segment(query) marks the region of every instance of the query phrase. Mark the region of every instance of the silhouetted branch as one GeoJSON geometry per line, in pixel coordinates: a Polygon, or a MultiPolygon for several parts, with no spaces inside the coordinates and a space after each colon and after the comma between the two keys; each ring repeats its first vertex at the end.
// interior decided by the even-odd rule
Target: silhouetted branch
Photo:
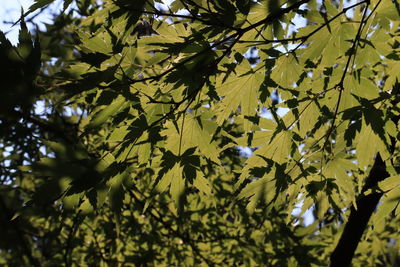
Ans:
{"type": "Polygon", "coordinates": [[[385,164],[378,153],[376,156],[374,164],[367,179],[364,187],[362,191],[362,195],[356,202],[357,210],[353,205],[351,208],[350,215],[337,245],[330,257],[330,267],[343,267],[350,266],[354,253],[367,226],[369,219],[376,208],[383,193],[375,192],[367,195],[363,195],[367,190],[373,188],[379,182],[390,176],[386,169],[385,164]]]}

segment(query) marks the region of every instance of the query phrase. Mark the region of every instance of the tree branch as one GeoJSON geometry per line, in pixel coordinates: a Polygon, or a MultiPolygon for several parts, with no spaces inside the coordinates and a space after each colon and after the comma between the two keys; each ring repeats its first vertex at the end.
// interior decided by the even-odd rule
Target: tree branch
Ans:
{"type": "Polygon", "coordinates": [[[355,57],[356,55],[356,49],[360,39],[363,27],[367,20],[365,19],[366,17],[367,12],[369,4],[368,0],[367,1],[359,2],[360,3],[366,2],[366,5],[364,9],[362,17],[357,33],[354,39],[351,47],[349,50],[349,54],[343,73],[339,82],[335,87],[339,89],[339,92],[331,126],[328,131],[323,147],[322,151],[326,150],[325,149],[325,147],[329,142],[329,138],[331,135],[335,127],[335,122],[338,114],[339,108],[341,101],[342,95],[344,88],[344,81],[349,68],[351,59],[355,57]]]}
{"type": "MultiPolygon", "coordinates": [[[[390,176],[386,169],[386,166],[379,153],[376,156],[374,164],[367,179],[362,189],[361,196],[356,202],[357,210],[353,205],[351,208],[350,215],[337,245],[330,257],[330,267],[345,267],[350,265],[356,249],[365,229],[383,194],[382,192],[374,192],[367,195],[362,195],[369,190],[376,187],[378,183],[390,176]]],[[[391,136],[391,142],[390,153],[394,153],[397,140],[391,136]]],[[[392,94],[395,96],[399,94],[400,90],[400,84],[396,83],[393,89],[392,94]]],[[[392,121],[397,125],[400,118],[400,114],[391,118],[392,121]]],[[[392,105],[396,106],[400,100],[397,99],[392,100],[392,105]]]]}
{"type": "MultiPolygon", "coordinates": [[[[371,216],[378,204],[381,197],[384,194],[379,192],[374,192],[358,199],[356,202],[357,210],[353,205],[351,208],[350,215],[337,245],[330,257],[330,267],[343,267],[350,266],[353,257],[356,249],[371,216]]],[[[389,174],[386,170],[385,164],[378,152],[374,164],[366,181],[366,183],[362,191],[362,194],[377,185],[378,182],[383,180],[389,176],[389,174]]]]}
{"type": "Polygon", "coordinates": [[[71,259],[72,257],[73,246],[72,245],[72,241],[75,235],[77,228],[79,225],[81,219],[80,216],[81,210],[79,210],[75,215],[73,221],[73,223],[71,227],[67,238],[65,250],[64,255],[64,262],[66,267],[72,265],[71,259]]]}
{"type": "Polygon", "coordinates": [[[329,27],[329,25],[331,22],[347,12],[349,10],[360,5],[365,3],[369,3],[369,0],[365,0],[354,4],[345,8],[334,16],[321,25],[311,32],[305,36],[300,37],[296,38],[292,38],[295,39],[292,41],[296,41],[296,39],[301,40],[302,40],[296,47],[289,51],[291,53],[292,53],[298,49],[301,46],[312,36],[323,28],[327,26],[329,27]]]}

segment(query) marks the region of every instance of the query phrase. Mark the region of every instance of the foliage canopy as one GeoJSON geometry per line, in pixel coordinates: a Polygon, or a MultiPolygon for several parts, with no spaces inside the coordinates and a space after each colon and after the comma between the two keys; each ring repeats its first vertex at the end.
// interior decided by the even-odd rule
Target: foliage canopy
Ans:
{"type": "Polygon", "coordinates": [[[0,94],[0,156],[1,160],[0,231],[0,263],[15,266],[324,266],[345,266],[351,262],[356,266],[396,266],[400,263],[399,214],[400,186],[399,151],[400,5],[397,0],[318,1],[314,0],[174,0],[167,6],[156,0],[64,1],[64,11],[54,15],[54,23],[30,36],[25,22],[32,12],[50,5],[53,0],[37,0],[20,19],[19,45],[14,46],[0,32],[0,61],[3,76],[0,94]],[[304,215],[307,211],[313,219],[311,224],[306,224],[304,215]]]}

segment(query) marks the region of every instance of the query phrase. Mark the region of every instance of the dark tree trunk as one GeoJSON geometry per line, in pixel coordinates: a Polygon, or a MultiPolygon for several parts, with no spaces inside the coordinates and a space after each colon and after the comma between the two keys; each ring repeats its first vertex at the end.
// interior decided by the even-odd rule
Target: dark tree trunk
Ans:
{"type": "MultiPolygon", "coordinates": [[[[381,193],[373,193],[366,196],[363,196],[356,201],[357,209],[355,209],[353,205],[351,208],[350,215],[337,245],[330,258],[330,267],[345,267],[350,265],[356,249],[371,216],[378,204],[383,194],[381,193]]],[[[363,193],[377,185],[378,182],[383,180],[389,176],[385,165],[378,152],[373,166],[363,188],[362,193],[363,193]]]]}
{"type": "MultiPolygon", "coordinates": [[[[330,260],[330,267],[345,267],[350,265],[356,249],[361,238],[367,226],[369,219],[376,208],[383,193],[377,192],[359,198],[356,202],[357,210],[352,205],[350,215],[338,243],[331,255],[330,260]]],[[[386,170],[386,166],[378,152],[376,156],[374,164],[362,190],[362,194],[376,186],[381,181],[390,176],[386,170]]],[[[392,95],[397,96],[400,94],[400,83],[396,82],[391,93],[392,95]]],[[[393,154],[395,152],[396,138],[390,136],[391,142],[390,152],[393,154]]],[[[400,115],[396,115],[390,118],[396,126],[400,120],[400,115]]],[[[400,101],[396,98],[391,101],[392,106],[395,107],[400,101]]]]}

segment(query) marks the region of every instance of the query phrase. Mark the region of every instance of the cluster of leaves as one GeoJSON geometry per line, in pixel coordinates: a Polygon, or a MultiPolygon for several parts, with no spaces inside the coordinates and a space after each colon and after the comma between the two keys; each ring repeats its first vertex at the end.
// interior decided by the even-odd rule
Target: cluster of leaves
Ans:
{"type": "MultiPolygon", "coordinates": [[[[2,178],[0,203],[2,240],[0,244],[0,257],[10,265],[100,265],[259,266],[325,266],[347,222],[359,211],[363,211],[364,199],[376,198],[371,213],[380,202],[367,227],[359,227],[364,236],[358,245],[353,264],[369,266],[399,264],[399,235],[397,231],[400,193],[399,158],[399,127],[400,29],[399,2],[376,0],[345,1],[288,0],[233,1],[227,0],[176,0],[167,6],[152,0],[66,1],[63,12],[32,41],[22,17],[19,46],[14,48],[1,34],[0,44],[1,62],[16,67],[10,68],[0,101],[0,123],[11,126],[1,129],[2,178]],[[312,210],[313,223],[305,225],[304,214],[312,210]],[[34,106],[39,103],[46,108],[40,115],[34,106]],[[242,149],[252,150],[247,156],[242,149]]],[[[53,2],[37,0],[26,15],[53,2]]],[[[371,214],[364,216],[367,223],[371,214]]]]}

